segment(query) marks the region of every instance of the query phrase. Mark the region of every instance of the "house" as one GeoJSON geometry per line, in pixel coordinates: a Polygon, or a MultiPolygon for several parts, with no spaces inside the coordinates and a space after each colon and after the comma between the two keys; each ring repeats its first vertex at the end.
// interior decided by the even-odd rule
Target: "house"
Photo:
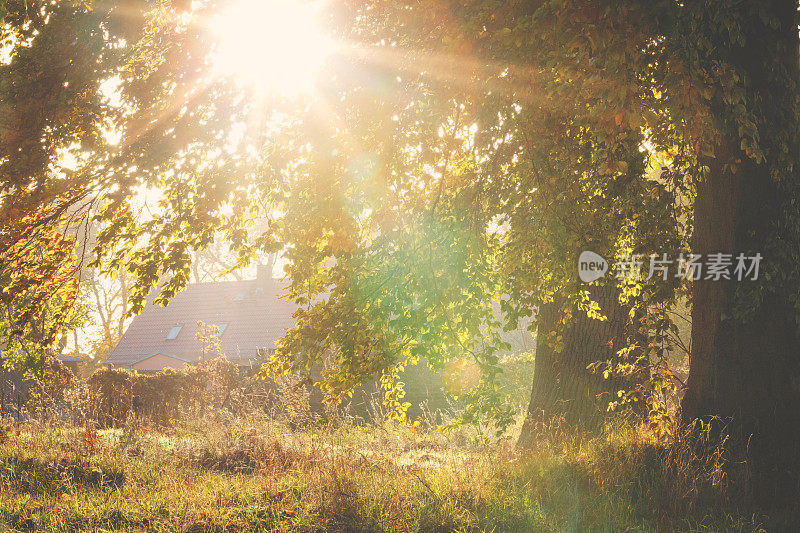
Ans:
{"type": "MultiPolygon", "coordinates": [[[[280,298],[283,284],[271,276],[272,266],[259,266],[255,280],[213,282],[192,284],[172,298],[167,307],[152,305],[154,295],[148,298],[148,303],[140,314],[136,316],[107,360],[107,364],[130,371],[153,372],[169,368],[178,369],[206,358],[215,358],[219,352],[238,365],[242,374],[251,374],[258,370],[264,357],[262,352],[276,349],[278,340],[295,324],[295,304],[280,298]],[[218,327],[219,351],[214,350],[204,355],[204,343],[196,338],[199,331],[198,322],[218,327]]],[[[449,405],[442,372],[429,368],[424,360],[419,366],[409,366],[401,376],[406,385],[406,400],[412,404],[411,416],[419,416],[421,403],[427,401],[432,411],[449,405]]],[[[525,353],[534,349],[533,339],[527,329],[529,318],[519,328],[501,335],[511,346],[511,353],[525,353]]],[[[365,383],[351,401],[352,412],[367,417],[368,404],[381,396],[378,383],[365,383]]],[[[478,367],[452,365],[443,372],[449,382],[470,383],[469,376],[462,375],[478,367]]],[[[315,391],[311,399],[321,409],[319,392],[315,391]]],[[[500,309],[497,303],[495,311],[499,317],[500,309]]]]}
{"type": "Polygon", "coordinates": [[[171,368],[178,369],[206,358],[211,359],[222,353],[242,369],[258,369],[260,365],[259,350],[274,350],[280,337],[296,322],[292,316],[297,306],[281,298],[282,284],[271,276],[272,265],[259,265],[256,279],[251,280],[198,283],[190,284],[173,298],[167,307],[152,305],[152,295],[142,312],[136,316],[107,360],[107,364],[123,369],[150,372],[171,368]],[[195,337],[200,331],[199,322],[208,326],[217,326],[218,350],[195,337]]]}

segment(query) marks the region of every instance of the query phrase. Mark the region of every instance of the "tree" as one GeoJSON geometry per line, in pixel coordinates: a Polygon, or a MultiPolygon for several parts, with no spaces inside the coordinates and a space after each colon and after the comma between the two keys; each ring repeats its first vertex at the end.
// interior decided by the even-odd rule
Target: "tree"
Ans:
{"type": "Polygon", "coordinates": [[[797,112],[798,64],[797,1],[770,1],[731,3],[723,9],[716,4],[692,3],[682,10],[676,33],[676,53],[701,83],[706,137],[695,134],[691,138],[702,145],[698,159],[703,169],[694,206],[693,252],[704,254],[723,252],[733,257],[763,255],[758,281],[752,283],[696,281],[693,288],[693,319],[691,363],[688,386],[682,405],[684,421],[719,417],[732,437],[735,455],[748,461],[753,477],[753,493],[760,501],[773,504],[793,501],[800,486],[800,454],[797,443],[800,438],[800,358],[798,354],[798,252],[800,245],[798,230],[798,116],[797,112]]]}
{"type": "MultiPolygon", "coordinates": [[[[685,4],[631,2],[564,9],[557,3],[540,3],[534,17],[565,37],[547,36],[549,43],[567,42],[584,37],[589,42],[584,49],[591,60],[580,64],[581,49],[566,48],[573,56],[555,55],[561,66],[576,65],[585,77],[606,60],[630,67],[638,73],[639,88],[652,92],[654,99],[643,98],[641,107],[625,102],[619,122],[644,119],[656,150],[669,156],[669,172],[691,199],[695,194],[692,251],[706,255],[718,252],[768,257],[759,283],[719,283],[702,279],[693,284],[693,346],[688,388],[683,404],[684,421],[717,417],[724,420],[737,456],[746,458],[752,471],[755,492],[764,503],[785,502],[797,493],[797,418],[798,414],[797,301],[797,177],[797,1],[738,2],[722,7],[719,3],[695,2],[685,4]],[[603,31],[627,26],[637,45],[615,52],[614,38],[603,31]]],[[[603,80],[616,91],[623,87],[618,80],[603,80]]]]}
{"type": "Polygon", "coordinates": [[[98,363],[102,363],[112,351],[121,338],[128,322],[129,316],[127,312],[129,300],[129,274],[122,268],[114,279],[99,276],[96,272],[92,272],[91,278],[85,282],[93,297],[93,315],[96,319],[97,333],[90,341],[91,350],[90,355],[98,363]]]}
{"type": "MultiPolygon", "coordinates": [[[[575,260],[587,246],[611,256],[621,247],[634,248],[675,226],[675,214],[651,197],[673,198],[665,185],[645,178],[641,112],[654,97],[641,87],[648,57],[640,54],[611,83],[603,73],[618,55],[640,50],[651,34],[638,30],[635,38],[601,51],[575,51],[574,41],[584,30],[546,4],[539,13],[526,5],[496,10],[494,4],[477,2],[451,6],[453,25],[441,25],[441,12],[422,25],[415,16],[428,8],[441,11],[443,4],[423,4],[413,11],[387,1],[356,17],[345,6],[342,32],[350,39],[403,45],[390,66],[382,62],[380,45],[372,56],[342,59],[345,68],[333,72],[327,89],[341,98],[312,104],[309,111],[287,113],[277,134],[248,129],[240,146],[255,146],[255,161],[219,146],[233,124],[263,121],[264,98],[241,99],[241,91],[220,80],[198,82],[206,44],[198,30],[165,25],[139,46],[165,61],[156,69],[143,64],[130,69],[138,74],[125,81],[136,116],[128,130],[147,120],[156,124],[143,138],[126,146],[125,161],[146,182],[170,172],[161,212],[141,225],[130,215],[111,220],[99,239],[103,247],[118,246],[112,262],[137,272],[136,298],[140,300],[166,274],[173,278],[164,285],[163,302],[188,281],[189,248],[206,248],[218,232],[228,237],[244,262],[254,255],[244,230],[254,195],[261,204],[279,206],[280,213],[257,243],[267,251],[284,245],[291,265],[289,295],[303,306],[297,325],[270,363],[272,370],[306,372],[332,352],[337,354],[323,384],[337,398],[370,375],[382,373],[392,406],[401,407],[401,393],[390,385],[400,368],[423,357],[440,364],[466,355],[484,368],[484,379],[474,399],[491,398],[484,412],[509,417],[497,404],[498,318],[491,311],[493,301],[506,294],[502,308],[511,323],[556,299],[565,307],[557,325],[579,333],[569,322],[595,310],[587,291],[576,283],[575,260]],[[460,68],[441,73],[442,63],[423,58],[452,55],[460,68]],[[315,114],[343,117],[333,128],[314,119],[315,114]],[[469,33],[491,19],[485,35],[469,33]],[[218,164],[203,170],[203,160],[212,155],[218,164]]],[[[609,42],[620,24],[633,28],[645,15],[620,8],[591,37],[609,42]]],[[[594,380],[607,393],[612,382],[584,375],[597,350],[569,341],[580,352],[571,366],[577,379],[594,380]]],[[[109,204],[115,214],[130,198],[131,186],[109,204]]],[[[614,324],[600,344],[621,336],[624,325],[614,324]]],[[[284,102],[268,99],[269,104],[283,110],[284,102]]],[[[673,237],[658,246],[675,246],[673,237]]]]}
{"type": "MultiPolygon", "coordinates": [[[[401,393],[390,386],[399,369],[423,356],[438,363],[467,355],[483,366],[485,379],[474,398],[494,398],[484,409],[509,420],[507,411],[497,410],[497,319],[490,303],[507,294],[503,308],[511,323],[556,298],[565,305],[564,319],[596,309],[575,279],[575,258],[587,246],[611,256],[619,247],[634,247],[654,226],[659,232],[675,218],[670,211],[650,209],[636,222],[653,189],[671,196],[664,186],[642,177],[646,156],[638,149],[644,139],[637,114],[653,96],[640,88],[646,57],[620,71],[618,84],[600,75],[607,66],[582,50],[575,56],[573,42],[581,28],[564,20],[552,25],[553,5],[543,8],[544,20],[527,5],[492,12],[493,4],[477,2],[452,6],[454,25],[441,25],[438,14],[426,25],[412,19],[429,4],[412,11],[388,1],[355,18],[345,5],[342,33],[359,41],[404,44],[392,65],[383,64],[379,45],[372,56],[343,59],[346,68],[369,76],[370,84],[342,69],[333,73],[328,90],[343,97],[289,113],[280,99],[266,99],[269,105],[286,113],[276,134],[257,127],[247,130],[236,151],[223,146],[233,125],[264,120],[265,98],[247,95],[225,81],[201,79],[209,44],[199,26],[161,22],[138,46],[142,50],[122,84],[132,112],[125,130],[147,132],[122,146],[127,183],[99,215],[106,225],[97,240],[113,269],[123,265],[136,274],[134,313],[150,289],[166,276],[162,304],[189,280],[190,249],[205,249],[220,234],[230,241],[239,261],[247,262],[259,246],[268,252],[284,245],[291,265],[289,295],[304,307],[297,325],[271,363],[273,370],[308,372],[332,350],[337,356],[324,381],[332,397],[340,397],[369,374],[382,373],[392,406],[401,407],[401,393]],[[143,223],[134,219],[130,205],[136,183],[164,186],[161,210],[143,223]],[[253,247],[248,240],[247,220],[272,205],[280,211],[253,247]],[[453,55],[462,71],[443,76],[440,63],[417,59],[453,55]],[[333,112],[344,119],[332,127],[313,119],[333,112]],[[491,19],[487,39],[468,32],[491,19]],[[544,50],[531,65],[515,66],[533,50],[544,50]]],[[[639,31],[635,39],[604,51],[608,60],[644,45],[647,34],[639,31]]],[[[612,20],[633,27],[629,10],[618,10],[612,20]]],[[[593,36],[608,41],[616,30],[610,22],[593,36]]],[[[578,357],[576,371],[584,372],[588,357],[578,357]]]]}
{"type": "MultiPolygon", "coordinates": [[[[576,281],[575,262],[581,250],[594,249],[612,257],[620,245],[663,251],[679,249],[681,239],[674,193],[665,183],[644,178],[646,154],[639,149],[644,140],[639,131],[645,120],[635,114],[652,106],[653,93],[641,82],[649,67],[646,55],[640,53],[652,36],[641,27],[647,14],[625,7],[587,13],[576,22],[574,12],[560,13],[556,4],[501,6],[488,2],[422,4],[410,9],[387,2],[368,16],[381,20],[401,20],[379,37],[404,43],[404,49],[423,70],[412,82],[423,80],[431,95],[465,102],[456,118],[476,127],[473,160],[487,162],[463,169],[458,167],[459,157],[443,157],[445,163],[456,162],[454,176],[444,174],[431,184],[428,205],[445,212],[442,198],[455,198],[458,206],[469,205],[479,232],[493,224],[506,226],[497,237],[503,250],[497,260],[498,286],[486,289],[508,295],[504,307],[511,320],[543,306],[561,319],[545,321],[557,331],[544,330],[539,322],[540,364],[547,356],[563,370],[553,374],[551,361],[537,367],[537,375],[553,377],[564,371],[562,382],[588,385],[560,390],[553,379],[536,379],[531,403],[537,413],[543,411],[546,417],[563,414],[569,404],[573,422],[596,420],[598,402],[587,402],[589,385],[597,391],[617,393],[619,384],[586,374],[587,363],[613,358],[624,343],[628,313],[615,312],[615,294],[609,290],[602,309],[623,322],[607,321],[602,327],[586,316],[591,299],[581,299],[586,290],[576,281]],[[463,70],[454,79],[441,80],[440,65],[418,59],[419,54],[448,57],[463,70]],[[602,351],[580,340],[586,331],[596,331],[602,351]],[[576,46],[581,39],[606,44],[606,48],[576,46]],[[430,13],[431,26],[419,27],[420,13],[430,13]],[[547,347],[547,338],[562,335],[560,346],[547,347]],[[626,41],[612,40],[621,31],[630,36],[626,41]],[[586,17],[595,23],[587,36],[586,17]],[[604,73],[613,70],[618,74],[611,80],[604,73]],[[619,63],[627,55],[634,58],[628,63],[619,63]],[[614,339],[615,350],[604,348],[614,339]]],[[[669,286],[650,290],[660,298],[670,298],[675,289],[669,286]]],[[[626,352],[633,362],[651,355],[626,352]]],[[[402,61],[404,72],[415,68],[402,61]]],[[[468,303],[447,299],[462,308],[468,303]]],[[[432,159],[427,166],[437,168],[438,161],[432,159]]]]}
{"type": "Polygon", "coordinates": [[[85,2],[38,2],[9,0],[0,4],[4,58],[0,68],[0,187],[0,279],[4,326],[0,345],[11,346],[23,342],[39,347],[53,344],[61,334],[78,294],[77,273],[81,265],[75,255],[84,251],[76,239],[76,226],[86,223],[88,204],[109,179],[102,167],[109,162],[105,129],[110,127],[120,111],[107,103],[101,84],[117,74],[126,52],[120,42],[137,39],[143,20],[135,8],[139,2],[93,7],[85,2]],[[65,155],[80,163],[75,171],[60,161],[65,155]]]}

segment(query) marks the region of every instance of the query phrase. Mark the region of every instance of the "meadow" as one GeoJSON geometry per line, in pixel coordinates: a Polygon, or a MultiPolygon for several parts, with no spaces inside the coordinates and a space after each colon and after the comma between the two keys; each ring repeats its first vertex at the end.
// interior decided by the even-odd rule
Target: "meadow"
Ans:
{"type": "Polygon", "coordinates": [[[487,443],[473,427],[444,432],[422,426],[412,430],[398,423],[358,424],[346,419],[299,423],[260,415],[232,416],[223,411],[200,417],[188,417],[157,429],[132,416],[119,428],[99,429],[62,422],[9,424],[0,451],[0,528],[10,531],[510,531],[775,531],[790,529],[789,517],[771,519],[737,506],[722,465],[724,451],[718,448],[699,454],[678,437],[665,444],[654,441],[643,429],[618,420],[592,436],[550,424],[532,451],[517,452],[511,436],[487,443]]]}

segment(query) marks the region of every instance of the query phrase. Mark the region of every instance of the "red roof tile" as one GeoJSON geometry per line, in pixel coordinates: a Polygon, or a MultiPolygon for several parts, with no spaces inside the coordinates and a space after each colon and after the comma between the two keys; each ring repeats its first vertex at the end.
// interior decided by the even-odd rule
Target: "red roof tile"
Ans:
{"type": "Polygon", "coordinates": [[[152,296],[141,313],[133,321],[106,362],[125,367],[152,354],[161,353],[192,361],[200,358],[202,351],[202,343],[194,337],[198,330],[197,321],[210,325],[227,324],[221,336],[221,351],[231,360],[256,358],[257,348],[274,349],[279,338],[296,322],[292,316],[296,308],[294,304],[280,298],[281,284],[276,280],[269,279],[262,283],[256,280],[189,284],[186,289],[172,298],[168,306],[162,307],[152,304],[152,296]],[[178,325],[183,326],[175,339],[166,338],[171,329],[178,325]]]}

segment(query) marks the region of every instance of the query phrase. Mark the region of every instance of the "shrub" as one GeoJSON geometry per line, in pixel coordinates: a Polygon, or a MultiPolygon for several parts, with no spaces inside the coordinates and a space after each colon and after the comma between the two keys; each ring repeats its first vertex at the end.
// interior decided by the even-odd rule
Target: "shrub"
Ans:
{"type": "Polygon", "coordinates": [[[137,395],[142,407],[136,414],[148,418],[155,424],[166,425],[181,415],[200,412],[209,407],[217,410],[229,399],[232,390],[239,386],[238,367],[222,357],[180,370],[167,369],[151,374],[130,373],[122,370],[104,368],[95,372],[74,396],[74,404],[87,420],[94,421],[102,427],[115,427],[123,425],[131,410],[133,397],[137,395]]]}
{"type": "Polygon", "coordinates": [[[203,387],[201,394],[202,405],[220,408],[229,404],[232,391],[241,385],[238,367],[223,356],[211,360],[202,362],[195,366],[188,369],[188,373],[197,376],[203,387]]]}
{"type": "Polygon", "coordinates": [[[102,427],[114,427],[122,424],[126,418],[131,406],[133,382],[131,374],[122,370],[103,368],[93,373],[86,381],[84,385],[76,395],[75,405],[86,419],[95,421],[102,427]]]}
{"type": "Polygon", "coordinates": [[[29,378],[32,383],[29,393],[27,405],[31,410],[37,410],[54,407],[60,403],[64,402],[69,390],[75,386],[75,376],[72,371],[65,366],[63,362],[53,357],[46,357],[43,362],[43,366],[40,371],[36,372],[29,378]]]}

